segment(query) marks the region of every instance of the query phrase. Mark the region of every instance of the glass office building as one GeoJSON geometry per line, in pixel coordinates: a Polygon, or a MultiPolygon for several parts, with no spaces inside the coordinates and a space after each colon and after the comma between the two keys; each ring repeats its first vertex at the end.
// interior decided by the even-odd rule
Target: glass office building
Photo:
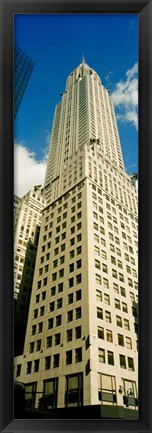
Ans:
{"type": "Polygon", "coordinates": [[[15,45],[14,50],[14,120],[15,118],[17,113],[23,97],[25,91],[32,72],[34,66],[34,62],[30,59],[30,57],[25,54],[17,45],[15,45]]]}

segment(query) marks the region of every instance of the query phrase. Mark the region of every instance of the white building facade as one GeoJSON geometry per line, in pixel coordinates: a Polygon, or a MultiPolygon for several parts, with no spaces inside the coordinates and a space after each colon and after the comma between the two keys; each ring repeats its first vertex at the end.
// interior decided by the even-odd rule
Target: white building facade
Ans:
{"type": "Polygon", "coordinates": [[[138,297],[138,242],[137,235],[138,219],[137,190],[132,178],[125,173],[121,148],[112,100],[96,72],[87,65],[84,61],[69,75],[61,102],[56,106],[44,187],[47,205],[43,213],[26,334],[23,357],[15,359],[15,378],[27,384],[27,388],[33,393],[36,408],[41,395],[50,395],[50,407],[55,408],[67,408],[77,406],[98,406],[113,409],[119,418],[117,408],[127,406],[136,412],[138,405],[138,313],[137,309],[138,297]]]}
{"type": "Polygon", "coordinates": [[[14,303],[15,335],[15,353],[22,353],[20,351],[24,344],[25,332],[25,328],[27,320],[29,306],[32,286],[35,264],[39,235],[42,213],[45,203],[42,192],[42,186],[36,186],[21,198],[15,196],[14,199],[15,204],[14,209],[15,210],[14,217],[14,297],[15,305],[14,303]],[[22,335],[23,328],[24,330],[22,335]]]}

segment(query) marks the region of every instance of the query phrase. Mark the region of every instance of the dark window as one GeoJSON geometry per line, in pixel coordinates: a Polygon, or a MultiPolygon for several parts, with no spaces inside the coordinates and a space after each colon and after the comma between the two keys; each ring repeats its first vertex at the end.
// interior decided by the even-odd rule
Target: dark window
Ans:
{"type": "Polygon", "coordinates": [[[62,298],[59,298],[57,301],[57,309],[62,308],[62,298]]]}
{"type": "Polygon", "coordinates": [[[59,316],[56,316],[56,326],[60,326],[61,324],[61,315],[57,315],[59,316]]]}
{"type": "Polygon", "coordinates": [[[73,310],[71,310],[67,312],[67,321],[69,322],[73,320],[73,310]]]}
{"type": "Polygon", "coordinates": [[[48,348],[52,346],[52,336],[48,336],[46,342],[46,348],[48,348]]]}
{"type": "Polygon", "coordinates": [[[27,363],[27,367],[26,374],[30,374],[31,372],[32,366],[32,362],[30,361],[28,362],[27,363]]]}
{"type": "Polygon", "coordinates": [[[39,370],[39,359],[36,359],[34,362],[34,372],[38,372],[39,370]]]}
{"type": "Polygon", "coordinates": [[[76,291],[76,301],[82,300],[81,299],[81,290],[77,290],[79,291],[76,291]]]}
{"type": "Polygon", "coordinates": [[[50,369],[51,361],[51,356],[47,356],[46,358],[45,356],[45,370],[50,369]]]}
{"type": "Polygon", "coordinates": [[[126,360],[124,355],[119,355],[120,361],[120,367],[126,369],[126,360]]]}
{"type": "Polygon", "coordinates": [[[73,287],[74,283],[74,278],[73,277],[69,279],[69,288],[73,287]]]}
{"type": "Polygon", "coordinates": [[[72,293],[68,295],[68,304],[74,303],[73,302],[73,293],[72,293]]]}
{"type": "Polygon", "coordinates": [[[70,350],[66,352],[66,365],[71,364],[72,364],[72,350],[70,350]]]}
{"type": "Polygon", "coordinates": [[[54,301],[50,303],[50,312],[54,311],[55,303],[54,301]]]}
{"type": "Polygon", "coordinates": [[[70,330],[67,330],[67,342],[72,341],[72,329],[68,329],[70,330]]]}
{"type": "Polygon", "coordinates": [[[80,284],[82,279],[81,276],[81,274],[77,274],[79,275],[76,275],[76,284],[80,284]]]}
{"type": "Polygon", "coordinates": [[[114,365],[114,356],[113,352],[109,351],[107,352],[108,360],[108,364],[113,365],[114,365]]]}
{"type": "Polygon", "coordinates": [[[53,327],[53,318],[49,318],[51,319],[48,319],[48,329],[52,329],[53,327]]]}
{"type": "Polygon", "coordinates": [[[59,367],[59,354],[55,354],[54,357],[53,364],[53,368],[59,367]]]}
{"type": "Polygon", "coordinates": [[[75,349],[75,362],[78,363],[76,362],[81,362],[82,360],[82,348],[79,348],[75,349]]]}
{"type": "Polygon", "coordinates": [[[75,338],[77,339],[81,338],[81,326],[79,326],[75,328],[75,338]]]}
{"type": "Polygon", "coordinates": [[[69,273],[73,272],[74,270],[74,263],[73,263],[69,265],[69,273]]]}

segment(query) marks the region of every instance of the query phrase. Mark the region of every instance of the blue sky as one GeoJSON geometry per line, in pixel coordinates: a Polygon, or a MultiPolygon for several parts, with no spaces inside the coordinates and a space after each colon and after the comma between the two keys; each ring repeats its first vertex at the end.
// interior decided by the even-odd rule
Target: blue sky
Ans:
{"type": "Polygon", "coordinates": [[[70,72],[81,63],[83,53],[87,64],[98,73],[104,86],[110,90],[114,102],[125,166],[128,173],[138,172],[138,133],[137,129],[138,89],[137,65],[138,59],[138,14],[128,14],[27,14],[16,14],[14,18],[14,42],[19,45],[22,50],[33,59],[35,63],[33,71],[14,123],[15,155],[15,193],[22,195],[30,189],[30,181],[35,183],[43,183],[49,142],[55,105],[60,101],[60,93],[64,90],[66,79],[70,72]],[[27,169],[29,175],[27,180],[27,169]]]}

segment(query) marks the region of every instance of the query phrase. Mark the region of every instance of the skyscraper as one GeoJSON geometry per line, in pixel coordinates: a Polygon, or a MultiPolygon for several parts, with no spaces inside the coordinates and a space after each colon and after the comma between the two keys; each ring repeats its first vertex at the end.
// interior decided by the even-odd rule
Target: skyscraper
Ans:
{"type": "Polygon", "coordinates": [[[21,198],[15,196],[14,199],[15,204],[14,225],[14,346],[14,355],[22,354],[23,350],[26,327],[31,293],[35,264],[39,235],[42,213],[45,203],[42,193],[42,186],[36,186],[21,198]]]}
{"type": "Polygon", "coordinates": [[[15,45],[14,50],[14,120],[15,118],[17,113],[20,105],[27,86],[29,80],[34,66],[34,62],[30,58],[30,57],[25,54],[17,45],[15,45]]]}
{"type": "Polygon", "coordinates": [[[137,269],[138,254],[137,233],[138,218],[137,213],[137,194],[135,178],[127,175],[125,171],[116,120],[112,101],[108,90],[103,86],[97,73],[85,63],[84,58],[82,62],[69,76],[60,103],[56,106],[44,187],[47,203],[42,219],[26,336],[23,357],[16,359],[16,377],[25,383],[32,396],[28,403],[37,406],[40,395],[35,392],[48,396],[48,404],[52,409],[77,407],[95,409],[94,416],[121,418],[137,416],[138,360],[137,336],[138,330],[137,315],[138,290],[137,269]]]}

